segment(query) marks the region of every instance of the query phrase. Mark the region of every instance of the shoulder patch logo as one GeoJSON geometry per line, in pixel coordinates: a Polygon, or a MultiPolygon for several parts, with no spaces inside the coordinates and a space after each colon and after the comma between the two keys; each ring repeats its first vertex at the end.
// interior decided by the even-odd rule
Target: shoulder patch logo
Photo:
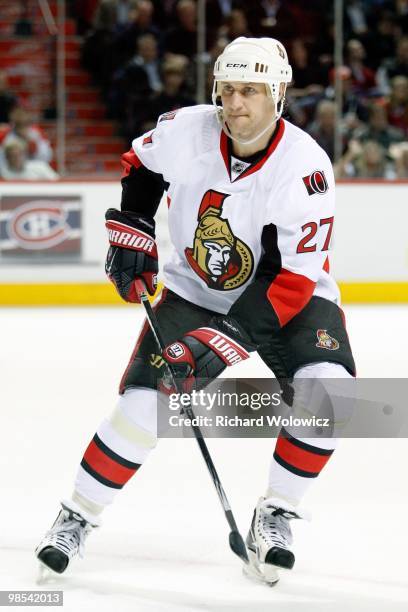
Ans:
{"type": "Polygon", "coordinates": [[[158,122],[159,123],[163,121],[173,120],[175,117],[179,109],[175,110],[164,113],[159,117],[158,122]]]}
{"type": "Polygon", "coordinates": [[[328,188],[328,184],[324,172],[321,170],[316,170],[309,175],[302,178],[307,191],[309,195],[317,194],[321,195],[327,192],[328,188]]]}
{"type": "Polygon", "coordinates": [[[318,341],[315,346],[318,348],[329,350],[335,350],[339,349],[339,341],[329,335],[326,330],[322,329],[318,329],[316,333],[317,333],[317,337],[318,341]]]}

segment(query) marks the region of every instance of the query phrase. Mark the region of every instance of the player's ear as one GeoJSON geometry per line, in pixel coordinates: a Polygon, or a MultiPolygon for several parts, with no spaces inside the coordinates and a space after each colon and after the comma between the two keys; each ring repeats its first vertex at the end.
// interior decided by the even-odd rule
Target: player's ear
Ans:
{"type": "Polygon", "coordinates": [[[280,83],[279,92],[279,100],[280,102],[285,95],[286,89],[286,84],[282,82],[280,83]]]}

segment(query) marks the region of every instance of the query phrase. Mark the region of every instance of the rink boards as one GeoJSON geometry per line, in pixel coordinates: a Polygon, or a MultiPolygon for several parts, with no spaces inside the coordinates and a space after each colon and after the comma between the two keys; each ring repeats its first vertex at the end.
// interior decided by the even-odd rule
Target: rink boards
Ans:
{"type": "MultiPolygon", "coordinates": [[[[105,181],[89,182],[59,181],[55,183],[2,183],[0,190],[0,305],[121,304],[112,286],[105,280],[104,265],[107,243],[103,214],[107,208],[119,205],[121,190],[120,182],[105,181]]],[[[330,256],[330,268],[341,287],[343,303],[408,303],[408,244],[405,231],[408,223],[407,190],[408,182],[373,181],[352,183],[342,182],[337,186],[337,207],[333,238],[334,251],[330,256]]],[[[167,205],[164,197],[157,216],[157,230],[160,258],[162,262],[166,260],[170,247],[167,225],[167,205]]]]}

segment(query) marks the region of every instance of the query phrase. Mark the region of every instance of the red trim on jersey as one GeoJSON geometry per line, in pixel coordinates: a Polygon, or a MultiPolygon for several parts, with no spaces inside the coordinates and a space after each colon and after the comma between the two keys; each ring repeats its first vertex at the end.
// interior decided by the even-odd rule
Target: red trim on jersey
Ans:
{"type": "Polygon", "coordinates": [[[221,129],[220,140],[220,148],[221,152],[227,172],[230,178],[230,161],[228,151],[228,138],[223,129],[221,129]]]}
{"type": "Polygon", "coordinates": [[[316,285],[316,283],[305,276],[282,269],[273,281],[269,287],[266,294],[268,299],[273,307],[282,327],[287,323],[299,312],[304,308],[311,298],[316,285]]]}
{"type": "MultiPolygon", "coordinates": [[[[254,164],[249,166],[244,172],[237,177],[234,181],[235,182],[259,170],[276,149],[283,136],[285,129],[285,122],[281,119],[279,119],[277,129],[269,146],[264,156],[254,164]]],[[[231,181],[231,162],[228,147],[228,137],[222,129],[220,140],[220,149],[229,176],[231,181]]]]}
{"type": "MultiPolygon", "coordinates": [[[[123,394],[125,390],[125,381],[128,373],[131,367],[142,342],[147,332],[151,328],[146,318],[145,320],[142,329],[137,340],[130,359],[126,369],[124,373],[120,382],[119,389],[119,393],[123,394]]],[[[164,287],[161,297],[159,301],[153,308],[154,312],[162,304],[165,299],[167,295],[168,289],[164,287]]]]}
{"type": "Polygon", "coordinates": [[[129,468],[122,465],[104,453],[96,444],[93,439],[86,450],[83,458],[88,465],[99,475],[115,484],[123,486],[136,472],[137,468],[129,468]]]}
{"type": "Polygon", "coordinates": [[[124,153],[121,158],[121,164],[124,170],[121,178],[128,176],[132,167],[138,168],[143,165],[141,161],[137,156],[132,147],[128,152],[124,153]]]}
{"type": "Polygon", "coordinates": [[[331,454],[318,454],[295,445],[289,440],[279,434],[276,445],[275,451],[278,456],[289,465],[306,472],[317,474],[322,470],[330,458],[331,454]]]}
{"type": "Polygon", "coordinates": [[[328,273],[330,272],[330,268],[329,257],[327,256],[323,266],[323,270],[328,273]]]}

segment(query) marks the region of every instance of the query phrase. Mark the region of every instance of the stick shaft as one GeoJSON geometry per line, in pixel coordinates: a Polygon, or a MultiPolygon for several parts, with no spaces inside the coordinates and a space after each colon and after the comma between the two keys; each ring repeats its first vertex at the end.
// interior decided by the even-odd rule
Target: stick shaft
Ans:
{"type": "MultiPolygon", "coordinates": [[[[214,485],[223,508],[228,523],[232,531],[238,531],[237,525],[234,517],[227,497],[217,472],[213,461],[199,426],[191,425],[192,430],[206,464],[214,485]]],[[[156,315],[151,306],[145,289],[142,283],[135,281],[135,284],[146,313],[146,316],[159,348],[163,352],[166,347],[156,315]]],[[[170,365],[171,364],[167,364],[173,384],[178,391],[182,392],[178,381],[170,365]]],[[[194,419],[194,413],[190,405],[183,408],[185,413],[189,419],[194,419]]]]}

